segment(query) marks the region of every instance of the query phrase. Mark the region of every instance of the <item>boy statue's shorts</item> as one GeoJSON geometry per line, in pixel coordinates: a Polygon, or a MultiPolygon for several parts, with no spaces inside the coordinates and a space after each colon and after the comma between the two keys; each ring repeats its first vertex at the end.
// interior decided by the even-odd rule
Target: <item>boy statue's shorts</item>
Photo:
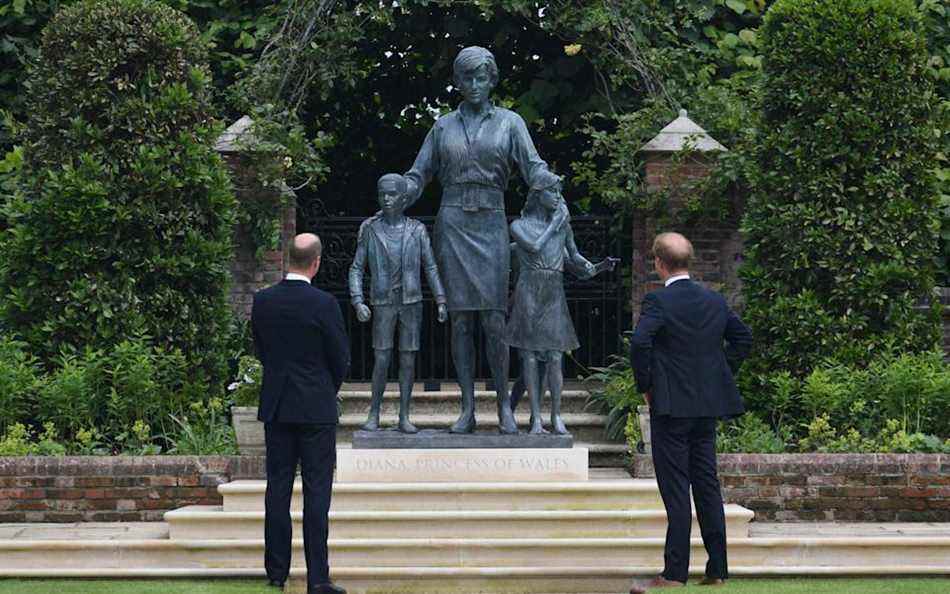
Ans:
{"type": "Polygon", "coordinates": [[[410,304],[394,305],[375,305],[373,313],[373,348],[377,350],[393,349],[395,328],[398,320],[399,326],[399,351],[420,351],[420,338],[423,308],[422,301],[410,304]]]}

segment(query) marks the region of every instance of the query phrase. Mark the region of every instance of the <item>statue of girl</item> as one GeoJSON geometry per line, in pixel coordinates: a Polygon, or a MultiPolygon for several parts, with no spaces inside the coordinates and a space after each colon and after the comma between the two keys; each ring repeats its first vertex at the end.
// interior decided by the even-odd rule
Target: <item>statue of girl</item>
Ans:
{"type": "Polygon", "coordinates": [[[552,431],[558,434],[568,433],[561,417],[561,398],[563,386],[562,353],[578,349],[579,344],[570,315],[564,290],[563,273],[566,260],[589,270],[589,277],[613,269],[619,260],[609,257],[594,266],[579,254],[571,231],[567,206],[561,195],[561,179],[550,172],[538,177],[529,192],[521,217],[511,223],[511,234],[515,241],[515,253],[519,272],[511,311],[505,333],[505,343],[519,350],[522,361],[522,375],[530,401],[531,411],[530,434],[544,433],[540,412],[541,380],[538,370],[540,364],[544,364],[547,383],[552,399],[551,421],[552,431]]]}

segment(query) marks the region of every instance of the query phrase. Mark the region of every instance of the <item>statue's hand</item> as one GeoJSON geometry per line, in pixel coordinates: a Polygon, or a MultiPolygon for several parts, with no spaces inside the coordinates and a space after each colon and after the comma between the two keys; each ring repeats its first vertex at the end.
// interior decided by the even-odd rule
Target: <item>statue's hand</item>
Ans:
{"type": "Polygon", "coordinates": [[[443,304],[438,304],[437,311],[437,318],[440,323],[444,323],[448,317],[447,308],[446,304],[442,303],[443,304]]]}
{"type": "Polygon", "coordinates": [[[605,271],[613,271],[618,263],[620,262],[620,258],[608,257],[602,261],[595,265],[595,274],[605,271]]]}
{"type": "Polygon", "coordinates": [[[354,306],[356,311],[357,317],[360,322],[366,322],[370,320],[372,314],[370,309],[366,304],[361,303],[354,306]]]}

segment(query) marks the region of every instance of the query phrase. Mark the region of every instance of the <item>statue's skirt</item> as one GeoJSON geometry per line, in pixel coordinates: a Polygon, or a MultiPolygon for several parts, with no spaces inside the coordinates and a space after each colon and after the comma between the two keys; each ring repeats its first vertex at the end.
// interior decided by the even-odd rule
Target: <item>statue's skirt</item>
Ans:
{"type": "Polygon", "coordinates": [[[556,351],[565,352],[577,349],[579,344],[569,311],[564,290],[562,272],[554,270],[528,268],[520,271],[514,293],[514,301],[505,333],[505,343],[518,349],[532,351],[556,351]]]}
{"type": "Polygon", "coordinates": [[[444,200],[435,221],[434,238],[434,247],[440,274],[447,296],[447,306],[450,311],[479,310],[507,310],[510,261],[510,251],[508,226],[504,210],[480,208],[466,211],[462,206],[446,205],[444,200]]]}

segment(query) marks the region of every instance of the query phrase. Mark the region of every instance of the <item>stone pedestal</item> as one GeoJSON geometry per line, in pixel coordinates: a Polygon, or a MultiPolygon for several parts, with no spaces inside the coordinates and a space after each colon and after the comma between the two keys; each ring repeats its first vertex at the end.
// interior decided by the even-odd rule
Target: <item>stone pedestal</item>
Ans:
{"type": "Polygon", "coordinates": [[[402,483],[437,482],[441,483],[588,481],[588,450],[584,448],[563,449],[555,448],[530,449],[526,448],[488,448],[484,449],[360,449],[338,450],[337,457],[336,481],[342,483],[402,483]]]}

